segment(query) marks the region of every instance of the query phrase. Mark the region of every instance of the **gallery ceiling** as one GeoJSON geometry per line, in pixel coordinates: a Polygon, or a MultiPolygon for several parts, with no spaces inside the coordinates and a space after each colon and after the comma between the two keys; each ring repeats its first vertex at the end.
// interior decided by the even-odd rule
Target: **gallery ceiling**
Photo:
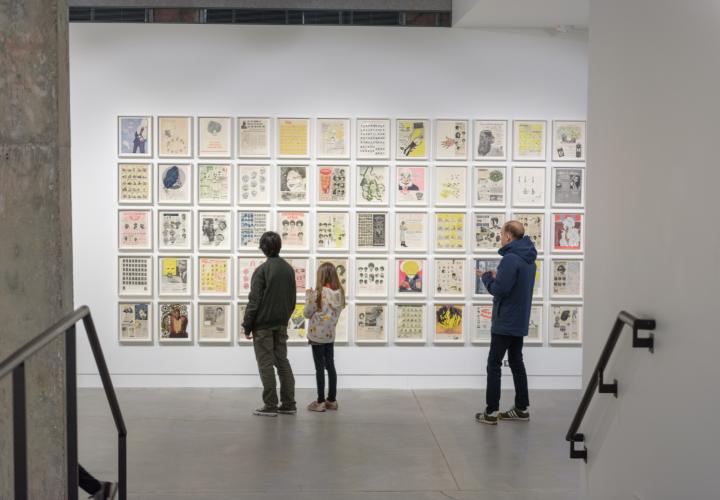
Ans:
{"type": "Polygon", "coordinates": [[[577,28],[583,29],[588,27],[589,0],[453,0],[453,27],[474,29],[487,28],[558,28],[562,29],[577,28]]]}

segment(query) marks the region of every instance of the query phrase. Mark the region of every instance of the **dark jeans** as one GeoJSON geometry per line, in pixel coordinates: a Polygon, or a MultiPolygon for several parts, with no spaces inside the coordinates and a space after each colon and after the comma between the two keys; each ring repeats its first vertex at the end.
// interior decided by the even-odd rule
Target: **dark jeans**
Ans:
{"type": "Polygon", "coordinates": [[[275,410],[278,406],[278,398],[276,388],[275,368],[277,368],[277,374],[280,381],[280,399],[284,407],[296,407],[294,396],[295,382],[291,366],[287,358],[287,327],[283,326],[253,332],[253,343],[260,376],[263,386],[263,400],[266,407],[275,410]]]}
{"type": "Polygon", "coordinates": [[[336,400],[337,376],[334,363],[334,343],[328,343],[324,344],[315,344],[311,345],[316,372],[316,378],[318,398],[318,402],[325,402],[325,369],[328,373],[329,390],[327,400],[333,402],[336,400]]]}
{"type": "Polygon", "coordinates": [[[84,490],[87,494],[93,495],[99,491],[102,487],[101,483],[90,474],[80,465],[78,465],[79,477],[79,484],[80,488],[84,490]]]}
{"type": "Polygon", "coordinates": [[[529,405],[529,401],[527,377],[522,355],[523,337],[492,334],[487,364],[486,412],[491,413],[499,410],[502,361],[507,350],[508,356],[508,362],[512,372],[516,395],[515,400],[515,408],[525,410],[529,405]]]}

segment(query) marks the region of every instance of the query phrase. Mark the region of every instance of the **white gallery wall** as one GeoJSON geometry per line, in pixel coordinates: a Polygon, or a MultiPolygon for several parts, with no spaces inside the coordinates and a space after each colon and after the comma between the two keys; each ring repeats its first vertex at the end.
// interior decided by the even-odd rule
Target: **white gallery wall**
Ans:
{"type": "MultiPolygon", "coordinates": [[[[586,112],[587,34],[554,34],[544,31],[481,31],[457,29],[330,27],[72,24],[70,38],[75,303],[90,305],[115,383],[122,386],[259,386],[252,347],[236,345],[158,345],[156,324],[154,345],[119,345],[117,331],[117,115],[137,115],[347,117],[357,117],[407,118],[518,119],[548,120],[548,135],[552,120],[584,120],[586,112]]],[[[424,345],[396,345],[391,341],[382,346],[339,345],[335,352],[341,387],[484,387],[487,346],[471,345],[468,339],[470,307],[475,301],[471,293],[462,301],[466,306],[466,345],[433,345],[431,325],[424,345]]],[[[532,388],[576,388],[581,385],[582,347],[548,345],[549,311],[545,307],[545,344],[526,348],[525,357],[532,388]]],[[[314,387],[314,368],[308,346],[291,346],[289,355],[300,386],[314,387]]],[[[78,367],[81,384],[94,385],[100,383],[86,341],[81,340],[78,367]]],[[[551,209],[548,201],[545,216],[544,287],[548,295],[551,209]]],[[[550,196],[551,162],[547,160],[546,196],[550,196]]],[[[493,211],[473,208],[468,201],[468,231],[473,211],[493,211]]],[[[513,211],[507,202],[506,216],[513,211]]],[[[472,169],[472,160],[462,163],[472,169]]]]}
{"type": "Polygon", "coordinates": [[[632,330],[625,330],[604,378],[619,381],[618,399],[598,393],[581,430],[587,438],[588,462],[586,469],[587,498],[594,500],[663,500],[719,498],[720,478],[717,472],[720,438],[715,417],[720,410],[718,354],[720,350],[717,314],[720,289],[720,237],[715,223],[720,175],[715,152],[718,134],[720,67],[713,63],[720,43],[720,4],[713,0],[592,0],[590,15],[589,115],[588,218],[586,277],[586,299],[584,372],[588,380],[617,314],[622,308],[641,317],[656,319],[655,354],[631,347],[632,330]]]}

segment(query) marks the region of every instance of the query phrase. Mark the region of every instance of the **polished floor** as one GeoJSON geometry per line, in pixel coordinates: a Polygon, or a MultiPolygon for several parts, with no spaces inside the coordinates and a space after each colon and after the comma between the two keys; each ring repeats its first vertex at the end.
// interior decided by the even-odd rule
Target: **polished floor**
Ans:
{"type": "MultiPolygon", "coordinates": [[[[531,391],[531,422],[502,422],[496,427],[475,423],[474,414],[482,407],[483,392],[470,390],[346,390],[339,393],[340,412],[318,414],[300,410],[297,416],[253,417],[249,411],[259,404],[259,389],[127,389],[117,391],[128,429],[128,462],[129,498],[136,500],[211,500],[220,499],[259,500],[289,499],[314,500],[578,500],[582,463],[570,460],[564,436],[580,396],[578,391],[531,391]]],[[[80,462],[100,478],[116,476],[116,440],[112,421],[102,390],[84,389],[79,392],[80,462]]],[[[313,398],[313,390],[298,390],[298,402],[304,404],[313,398]]],[[[503,393],[503,405],[511,403],[511,393],[503,393]]]]}

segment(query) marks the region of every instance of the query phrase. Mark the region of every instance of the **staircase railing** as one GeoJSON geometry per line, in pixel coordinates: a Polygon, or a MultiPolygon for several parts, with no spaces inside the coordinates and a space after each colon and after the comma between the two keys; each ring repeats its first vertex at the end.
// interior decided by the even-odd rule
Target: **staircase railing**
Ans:
{"type": "Polygon", "coordinates": [[[637,333],[641,330],[655,330],[656,324],[655,319],[640,319],[622,310],[618,315],[612,330],[590,379],[582,399],[565,438],[570,444],[570,458],[577,459],[582,459],[587,462],[587,449],[584,445],[582,449],[576,449],[575,443],[585,442],[585,435],[578,432],[596,390],[600,393],[612,393],[617,399],[618,387],[618,381],[614,379],[613,383],[604,383],[604,373],[621,332],[626,325],[631,327],[633,331],[633,340],[632,347],[637,348],[647,348],[652,354],[654,350],[654,336],[651,332],[648,337],[640,338],[637,333]]]}
{"type": "Polygon", "coordinates": [[[77,406],[76,345],[76,323],[82,320],[102,382],[103,388],[109,404],[118,435],[118,492],[120,500],[127,500],[127,471],[126,428],[90,311],[87,306],[82,306],[28,342],[0,363],[0,380],[12,373],[14,491],[16,500],[28,500],[27,448],[27,417],[25,371],[27,361],[35,354],[55,339],[61,336],[65,337],[66,415],[66,451],[68,500],[78,500],[78,451],[77,406]]]}

